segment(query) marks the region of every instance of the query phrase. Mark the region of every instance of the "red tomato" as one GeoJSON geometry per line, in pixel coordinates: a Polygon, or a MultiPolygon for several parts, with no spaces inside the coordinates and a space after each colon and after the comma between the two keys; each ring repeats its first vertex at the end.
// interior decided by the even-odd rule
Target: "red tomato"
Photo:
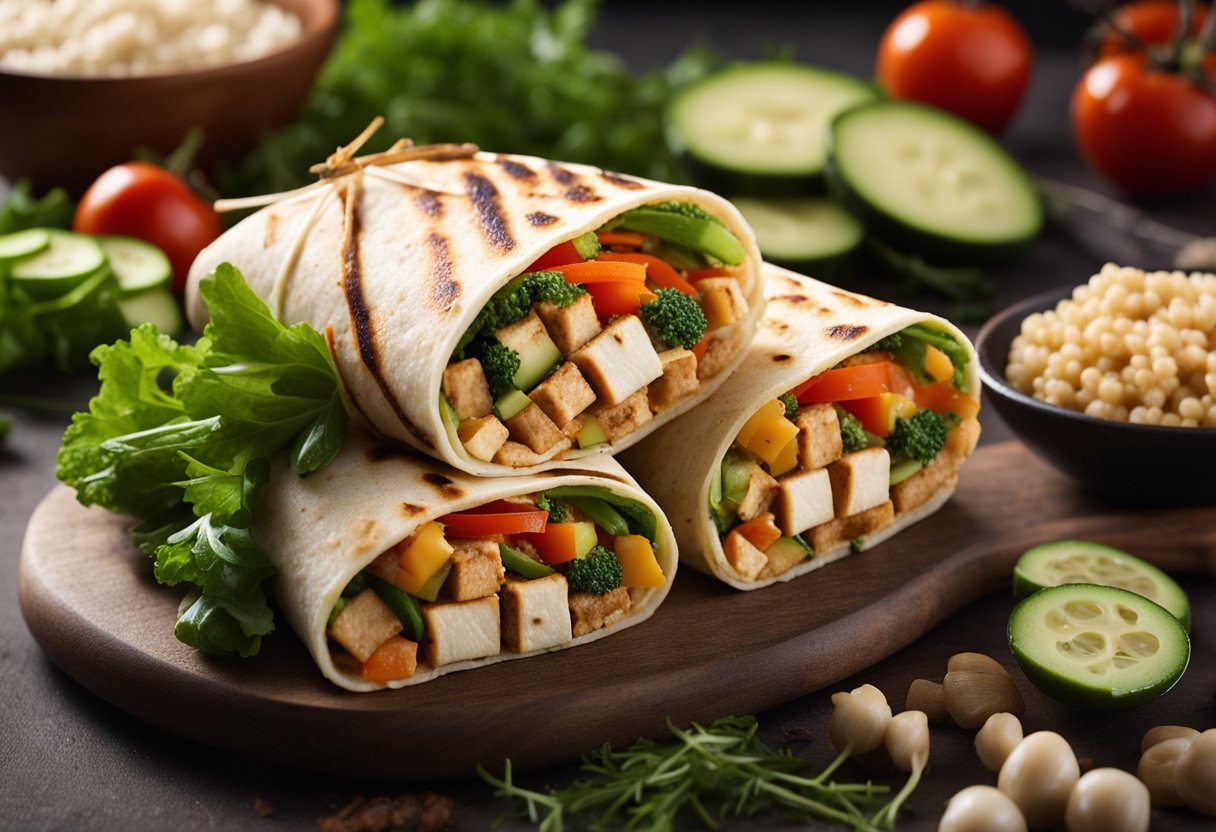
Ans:
{"type": "Polygon", "coordinates": [[[823,372],[813,377],[792,391],[798,401],[804,403],[834,402],[873,397],[882,393],[897,391],[896,364],[885,361],[857,365],[823,372]]]}
{"type": "Polygon", "coordinates": [[[91,185],[80,201],[73,220],[73,230],[81,233],[126,235],[144,240],[163,249],[174,270],[173,290],[179,294],[183,292],[190,267],[199,251],[219,236],[222,230],[220,217],[207,202],[196,195],[182,180],[160,167],[145,162],[131,162],[110,168],[91,185]]]}
{"type": "MultiPolygon", "coordinates": [[[[1180,35],[1180,4],[1175,0],[1141,0],[1118,6],[1111,14],[1112,22],[1120,29],[1134,36],[1144,43],[1151,45],[1171,44],[1180,35]]],[[[1102,56],[1136,50],[1136,46],[1110,27],[1099,23],[1100,31],[1104,33],[1099,51],[1102,56]]],[[[1208,13],[1207,6],[1197,4],[1189,36],[1193,38],[1199,35],[1208,13]]]]}
{"type": "Polygon", "coordinates": [[[946,109],[995,134],[1001,131],[1017,111],[1028,82],[1033,50],[1022,26],[1004,8],[989,4],[976,6],[947,0],[921,0],[903,11],[887,28],[880,42],[876,70],[878,80],[892,98],[918,101],[946,109]]]}
{"type": "MultiPolygon", "coordinates": [[[[1186,76],[1150,67],[1146,54],[1124,53],[1103,58],[1089,68],[1075,88],[1072,100],[1072,116],[1077,142],[1085,158],[1102,174],[1134,196],[1167,196],[1197,191],[1216,179],[1216,96],[1202,90],[1186,76]]],[[[1209,56],[1204,64],[1207,77],[1216,84],[1216,56],[1209,56]]]]}
{"type": "Polygon", "coordinates": [[[543,254],[529,267],[528,271],[544,271],[559,266],[584,262],[584,258],[580,255],[571,242],[567,241],[556,245],[543,254]]]}
{"type": "Polygon", "coordinates": [[[500,501],[488,509],[444,515],[437,520],[445,526],[445,535],[457,538],[478,537],[499,534],[512,534],[526,532],[544,532],[547,524],[548,514],[544,510],[528,509],[521,506],[513,507],[509,504],[500,501]]]}

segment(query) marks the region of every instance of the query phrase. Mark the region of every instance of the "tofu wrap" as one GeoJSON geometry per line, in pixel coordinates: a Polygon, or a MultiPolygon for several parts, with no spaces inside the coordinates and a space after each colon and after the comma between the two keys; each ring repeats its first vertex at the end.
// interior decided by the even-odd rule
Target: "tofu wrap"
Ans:
{"type": "Polygon", "coordinates": [[[677,523],[676,533],[682,561],[739,589],[754,589],[798,577],[856,551],[870,548],[937,510],[954,493],[959,468],[979,440],[977,364],[973,347],[956,327],[939,317],[854,294],[771,265],[765,265],[766,314],[731,385],[673,425],[662,427],[621,457],[625,465],[677,523]]]}
{"type": "Polygon", "coordinates": [[[306,321],[329,337],[353,415],[378,434],[482,477],[530,473],[598,453],[614,453],[709,398],[737,365],[763,311],[760,260],[752,232],[730,202],[707,191],[612,174],[595,168],[520,156],[450,153],[388,164],[347,160],[338,174],[263,208],[240,222],[200,253],[190,273],[186,307],[196,330],[206,321],[197,281],[223,261],[231,261],[284,323],[306,321]]]}
{"type": "Polygon", "coordinates": [[[272,583],[278,604],[326,677],[352,692],[419,684],[444,674],[588,643],[646,620],[666,596],[678,564],[672,528],[658,506],[609,455],[587,458],[581,471],[551,471],[507,478],[475,478],[397,445],[389,445],[355,430],[331,466],[309,477],[294,476],[285,466],[278,468],[259,508],[255,535],[278,571],[272,583]]]}

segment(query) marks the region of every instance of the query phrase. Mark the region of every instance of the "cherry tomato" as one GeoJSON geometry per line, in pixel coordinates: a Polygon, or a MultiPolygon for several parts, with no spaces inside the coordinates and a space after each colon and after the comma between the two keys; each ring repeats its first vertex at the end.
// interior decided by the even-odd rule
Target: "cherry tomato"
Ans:
{"type": "Polygon", "coordinates": [[[946,109],[992,133],[999,133],[1016,113],[1024,94],[1031,69],[1032,51],[1029,39],[1020,24],[1004,8],[989,4],[976,6],[945,0],[922,0],[905,9],[887,28],[880,42],[876,70],[878,80],[892,98],[918,101],[946,109]]]}
{"type": "MultiPolygon", "coordinates": [[[[1072,100],[1072,118],[1079,149],[1094,168],[1134,196],[1171,196],[1200,190],[1216,178],[1216,96],[1202,90],[1185,75],[1156,69],[1146,54],[1124,53],[1103,58],[1089,68],[1075,88],[1072,100]]],[[[1216,56],[1210,56],[1205,63],[1206,76],[1216,84],[1216,56]]]]}
{"type": "MultiPolygon", "coordinates": [[[[1141,0],[1119,6],[1112,12],[1111,19],[1118,28],[1132,35],[1146,45],[1164,45],[1172,43],[1180,33],[1180,4],[1175,0],[1141,0]]],[[[1099,23],[1099,30],[1102,34],[1099,54],[1104,57],[1113,54],[1135,50],[1136,46],[1110,27],[1099,23]]],[[[1206,6],[1196,5],[1189,37],[1194,38],[1198,36],[1209,12],[1206,6]]]]}
{"type": "Polygon", "coordinates": [[[199,197],[180,179],[163,168],[145,162],[130,162],[110,168],[93,183],[81,198],[73,220],[73,230],[81,233],[126,235],[144,240],[162,249],[168,257],[174,272],[173,289],[179,296],[183,292],[190,267],[199,251],[219,236],[222,230],[221,220],[210,204],[199,197]]]}

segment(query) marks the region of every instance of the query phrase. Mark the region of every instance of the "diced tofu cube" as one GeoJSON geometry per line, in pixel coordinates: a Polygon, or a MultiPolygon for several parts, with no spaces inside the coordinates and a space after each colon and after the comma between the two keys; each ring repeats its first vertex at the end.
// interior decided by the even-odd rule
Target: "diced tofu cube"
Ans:
{"type": "Polygon", "coordinates": [[[957,476],[954,459],[950,454],[941,453],[930,464],[890,488],[891,498],[897,513],[903,513],[916,508],[925,503],[943,488],[950,488],[957,484],[957,476]]]}
{"type": "Polygon", "coordinates": [[[449,663],[495,655],[500,652],[500,618],[498,597],[492,596],[471,601],[423,604],[422,609],[426,632],[425,655],[428,663],[436,667],[449,663]]]}
{"type": "Polygon", "coordinates": [[[622,619],[631,610],[632,600],[627,589],[622,586],[602,595],[583,592],[570,593],[568,600],[569,614],[571,619],[573,636],[578,637],[614,624],[622,619]]]}
{"type": "Polygon", "coordinates": [[[708,322],[708,330],[713,330],[730,324],[744,317],[748,310],[748,304],[737,281],[730,277],[713,277],[698,281],[696,287],[701,294],[701,305],[708,322]]]}
{"type": "Polygon", "coordinates": [[[617,405],[599,408],[594,414],[609,441],[616,442],[628,435],[653,418],[648,401],[647,387],[644,386],[617,405]]]}
{"type": "Polygon", "coordinates": [[[546,649],[567,643],[573,639],[571,617],[569,612],[567,582],[561,574],[554,574],[531,580],[511,580],[504,585],[500,594],[502,623],[502,640],[505,648],[519,653],[546,649]]]}
{"type": "Polygon", "coordinates": [[[566,425],[595,402],[596,394],[573,363],[567,360],[553,374],[531,391],[529,396],[555,425],[562,426],[566,425]]]}
{"type": "Polygon", "coordinates": [[[539,464],[548,460],[572,446],[571,441],[563,437],[563,441],[553,448],[547,453],[541,454],[518,442],[510,441],[505,442],[492,459],[495,464],[513,467],[526,467],[539,464]]]}
{"type": "Polygon", "coordinates": [[[952,457],[956,468],[974,451],[980,437],[981,427],[979,421],[973,417],[961,421],[957,426],[950,430],[948,436],[944,451],[952,457]]]}
{"type": "Polygon", "coordinates": [[[560,428],[564,436],[573,442],[582,430],[586,420],[582,417],[575,417],[560,428]]]}
{"type": "Polygon", "coordinates": [[[480,417],[491,412],[493,401],[487,381],[479,361],[473,357],[448,365],[444,371],[442,385],[444,395],[455,411],[459,421],[480,417]]]}
{"type": "Polygon", "coordinates": [[[778,481],[758,466],[753,468],[748,479],[746,491],[737,511],[739,518],[746,522],[768,511],[780,487],[778,481]]]}
{"type": "Polygon", "coordinates": [[[703,382],[707,379],[715,376],[725,368],[734,354],[733,342],[728,337],[718,337],[710,336],[706,349],[697,366],[697,377],[699,381],[703,382]]]}
{"type": "Polygon", "coordinates": [[[472,456],[483,461],[491,461],[508,438],[510,430],[492,413],[483,416],[466,420],[460,423],[457,433],[467,452],[472,456]]]}
{"type": "Polygon", "coordinates": [[[792,536],[831,520],[835,515],[832,485],[827,469],[820,469],[800,471],[787,475],[780,480],[780,490],[774,505],[776,521],[784,536],[792,536]]]}
{"type": "Polygon", "coordinates": [[[522,390],[529,390],[544,378],[549,372],[562,358],[562,354],[550,338],[537,313],[533,311],[519,321],[495,331],[494,336],[504,346],[518,353],[520,360],[520,367],[515,373],[513,381],[522,390]]]}
{"type": "Polygon", "coordinates": [[[654,413],[661,413],[697,391],[700,383],[697,377],[697,358],[691,351],[681,348],[675,348],[659,353],[659,358],[663,368],[663,375],[648,386],[649,406],[654,413]]]}
{"type": "Polygon", "coordinates": [[[595,391],[601,404],[609,406],[619,404],[639,389],[662,375],[663,366],[640,319],[633,315],[626,315],[616,319],[591,340],[569,356],[595,391]]]}
{"type": "Polygon", "coordinates": [[[372,589],[368,588],[348,600],[329,629],[328,634],[360,662],[365,662],[386,640],[403,630],[402,623],[392,611],[376,594],[372,589]]]}
{"type": "Polygon", "coordinates": [[[597,335],[602,330],[590,295],[584,294],[566,307],[559,307],[546,301],[536,304],[534,308],[539,315],[551,338],[564,355],[569,355],[597,335]]]}
{"type": "Polygon", "coordinates": [[[451,558],[452,567],[444,586],[445,595],[455,601],[463,601],[486,597],[497,593],[505,575],[497,541],[485,538],[470,540],[459,539],[450,541],[454,548],[451,558]]]}
{"type": "Polygon", "coordinates": [[[565,438],[561,431],[536,403],[532,402],[505,422],[512,439],[522,443],[538,454],[543,454],[555,446],[565,438]]]}
{"type": "Polygon", "coordinates": [[[817,555],[824,554],[844,542],[866,537],[879,531],[892,523],[895,517],[893,501],[887,501],[866,511],[846,517],[835,519],[813,528],[807,538],[817,555]]]}
{"type": "Polygon", "coordinates": [[[881,504],[889,499],[890,457],[885,448],[868,448],[844,456],[826,467],[831,480],[836,517],[845,517],[865,511],[881,504]]]}
{"type": "Polygon", "coordinates": [[[800,407],[794,424],[799,428],[798,441],[798,467],[803,470],[812,470],[824,467],[842,457],[842,440],[839,420],[835,409],[829,402],[800,407]]]}
{"type": "Polygon", "coordinates": [[[754,580],[761,572],[767,564],[767,556],[740,534],[734,533],[728,534],[723,543],[724,553],[728,562],[744,580],[754,580]]]}

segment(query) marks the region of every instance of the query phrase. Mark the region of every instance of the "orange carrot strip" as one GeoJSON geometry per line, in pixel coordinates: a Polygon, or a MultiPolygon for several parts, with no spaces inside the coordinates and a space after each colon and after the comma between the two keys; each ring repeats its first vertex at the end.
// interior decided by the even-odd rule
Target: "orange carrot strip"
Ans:
{"type": "Polygon", "coordinates": [[[383,643],[363,664],[359,674],[364,680],[378,682],[387,682],[412,676],[416,672],[418,643],[399,636],[393,636],[383,643]]]}
{"type": "Polygon", "coordinates": [[[597,232],[597,238],[602,246],[622,246],[635,248],[639,248],[643,245],[644,239],[643,235],[633,232],[626,232],[615,231],[611,232],[597,232]]]}
{"type": "Polygon", "coordinates": [[[686,271],[686,276],[689,281],[694,283],[702,279],[713,277],[727,277],[734,276],[732,270],[722,267],[711,267],[700,269],[686,271]]]}
{"type": "Polygon", "coordinates": [[[550,267],[550,270],[560,272],[568,283],[582,284],[591,283],[632,281],[644,284],[646,277],[646,266],[636,263],[599,260],[550,267]]]}
{"type": "Polygon", "coordinates": [[[705,336],[691,348],[691,351],[696,357],[698,364],[702,361],[709,344],[709,337],[705,336]]]}
{"type": "Polygon", "coordinates": [[[647,269],[647,276],[653,283],[661,288],[671,288],[691,296],[697,295],[696,289],[676,272],[674,268],[659,258],[653,255],[637,253],[602,252],[599,256],[599,261],[616,261],[642,264],[647,269]]]}

